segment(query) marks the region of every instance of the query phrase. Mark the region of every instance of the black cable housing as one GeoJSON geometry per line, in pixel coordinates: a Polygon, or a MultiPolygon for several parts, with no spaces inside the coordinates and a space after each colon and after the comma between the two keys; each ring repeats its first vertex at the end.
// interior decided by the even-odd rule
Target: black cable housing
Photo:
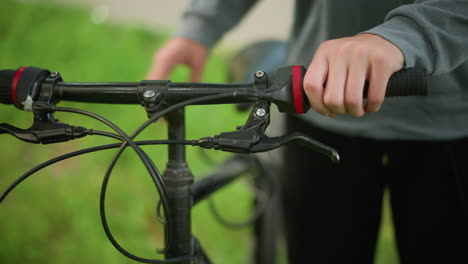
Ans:
{"type": "MultiPolygon", "coordinates": [[[[163,260],[153,260],[139,257],[130,253],[121,246],[114,238],[107,224],[105,216],[105,197],[107,185],[110,175],[110,173],[123,152],[128,141],[125,141],[114,157],[103,180],[101,191],[100,206],[101,218],[105,232],[109,240],[118,251],[130,259],[144,263],[155,263],[174,262],[186,260],[197,256],[184,256],[165,260],[161,262],[163,260]]],[[[218,94],[195,98],[172,105],[154,115],[133,132],[130,138],[133,139],[151,124],[170,112],[185,106],[215,99],[234,97],[238,95],[251,95],[247,92],[232,92],[228,93],[218,94]]],[[[167,240],[170,241],[170,237],[171,225],[170,218],[166,218],[166,228],[167,240]]],[[[164,201],[161,198],[161,203],[167,216],[171,216],[167,212],[164,201]]],[[[158,252],[163,253],[169,248],[166,246],[164,249],[158,252]]],[[[169,246],[169,242],[165,244],[169,246]]]]}
{"type": "MultiPolygon", "coordinates": [[[[111,243],[120,253],[133,260],[144,263],[172,263],[192,259],[191,255],[173,258],[165,260],[148,259],[137,256],[124,249],[117,241],[112,234],[108,225],[107,218],[105,212],[105,200],[108,182],[114,167],[121,155],[128,145],[134,150],[145,166],[151,177],[158,191],[160,200],[165,212],[168,212],[170,209],[168,205],[167,196],[161,173],[157,169],[155,165],[145,152],[135,144],[133,140],[135,136],[130,137],[117,126],[110,121],[96,114],[84,110],[69,108],[57,107],[54,111],[69,112],[84,115],[95,119],[104,123],[115,131],[125,140],[121,145],[118,151],[112,160],[105,174],[101,188],[100,197],[100,211],[101,221],[105,233],[108,239],[111,243]]],[[[170,232],[165,232],[166,236],[165,245],[161,251],[164,252],[169,247],[171,240],[171,236],[170,229],[172,231],[170,214],[166,214],[168,218],[166,221],[166,230],[170,232]]]]}
{"type": "MultiPolygon", "coordinates": [[[[104,150],[113,149],[120,147],[122,143],[114,143],[112,144],[102,145],[71,152],[56,157],[40,164],[31,169],[15,180],[0,196],[0,205],[7,197],[18,185],[31,176],[43,169],[58,162],[71,158],[82,155],[90,153],[104,150]]],[[[146,140],[144,141],[136,141],[135,143],[140,146],[147,145],[177,144],[180,144],[196,146],[198,141],[190,140],[183,141],[171,140],[146,140]]],[[[96,135],[101,135],[100,133],[96,133],[96,135]]],[[[106,134],[109,132],[105,132],[106,134]]]]}

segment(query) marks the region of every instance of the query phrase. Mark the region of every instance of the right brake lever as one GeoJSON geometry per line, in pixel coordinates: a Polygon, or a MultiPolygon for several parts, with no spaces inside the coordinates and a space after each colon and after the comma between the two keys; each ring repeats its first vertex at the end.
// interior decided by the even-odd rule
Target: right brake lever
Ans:
{"type": "Polygon", "coordinates": [[[254,106],[245,124],[235,131],[222,133],[213,137],[206,137],[199,140],[199,146],[207,149],[212,148],[225,151],[239,153],[254,153],[263,152],[275,149],[291,142],[298,142],[316,151],[329,157],[334,162],[339,162],[340,158],[338,152],[334,149],[316,140],[301,133],[297,132],[286,135],[275,137],[270,137],[264,134],[270,122],[270,103],[265,101],[258,101],[254,106]]]}
{"type": "Polygon", "coordinates": [[[253,153],[262,152],[272,150],[292,142],[297,142],[311,149],[329,157],[333,162],[338,163],[340,160],[340,156],[336,150],[302,133],[297,132],[293,132],[293,133],[281,136],[275,137],[270,137],[266,136],[262,137],[259,142],[251,147],[250,151],[253,153]]]}

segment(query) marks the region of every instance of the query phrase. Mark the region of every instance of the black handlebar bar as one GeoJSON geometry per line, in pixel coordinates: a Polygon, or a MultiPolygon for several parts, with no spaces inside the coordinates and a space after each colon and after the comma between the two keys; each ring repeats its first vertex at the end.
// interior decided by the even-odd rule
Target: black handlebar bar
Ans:
{"type": "MultiPolygon", "coordinates": [[[[232,93],[232,96],[203,103],[207,104],[217,104],[251,102],[262,100],[270,101],[276,104],[281,112],[301,114],[307,112],[310,106],[302,87],[303,77],[306,70],[303,66],[290,66],[279,69],[272,78],[268,78],[263,72],[257,72],[253,83],[224,84],[204,83],[182,83],[166,81],[153,81],[110,83],[77,83],[63,82],[57,72],[50,73],[46,70],[33,67],[22,67],[15,71],[11,70],[0,70],[0,103],[13,104],[18,108],[31,111],[33,105],[44,91],[49,91],[48,98],[55,103],[61,100],[100,103],[125,104],[149,104],[154,106],[162,103],[166,106],[187,100],[208,95],[227,93],[232,93]]],[[[404,96],[427,95],[425,72],[415,69],[406,69],[396,73],[390,78],[387,89],[386,96],[404,96]]],[[[362,96],[367,97],[367,83],[362,96]]]]}

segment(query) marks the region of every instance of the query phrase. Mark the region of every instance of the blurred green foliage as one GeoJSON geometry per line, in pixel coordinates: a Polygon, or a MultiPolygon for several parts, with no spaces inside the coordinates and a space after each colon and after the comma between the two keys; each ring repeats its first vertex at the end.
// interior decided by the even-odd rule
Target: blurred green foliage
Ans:
{"type": "MultiPolygon", "coordinates": [[[[35,174],[16,189],[0,206],[0,263],[134,263],[118,253],[107,240],[101,227],[98,208],[98,200],[102,177],[115,151],[110,150],[71,159],[49,167],[35,174]]],[[[0,5],[0,69],[15,69],[21,66],[34,66],[60,72],[66,81],[94,82],[105,81],[138,81],[143,79],[151,63],[153,53],[170,35],[163,31],[156,33],[130,23],[117,25],[93,23],[89,10],[81,8],[65,8],[49,4],[27,4],[6,0],[1,0],[0,5]]],[[[128,150],[119,163],[111,179],[108,192],[108,217],[111,228],[124,247],[143,257],[156,258],[155,250],[163,245],[162,226],[156,220],[154,208],[159,196],[139,160],[128,150]]],[[[4,190],[14,179],[38,164],[58,155],[83,148],[113,142],[96,136],[52,145],[33,145],[18,141],[6,135],[1,135],[0,142],[0,190],[4,190]]],[[[193,210],[193,231],[215,263],[247,263],[250,256],[251,242],[249,238],[249,229],[229,230],[214,221],[209,212],[207,204],[203,202],[193,210]]],[[[245,115],[236,113],[231,106],[199,106],[187,108],[187,138],[193,139],[230,130],[244,122],[245,115]]],[[[121,106],[80,104],[63,102],[61,106],[77,107],[103,115],[116,123],[129,133],[146,120],[146,114],[140,106],[121,106]]],[[[251,195],[244,182],[238,182],[214,196],[216,203],[233,221],[248,218],[251,195]]],[[[398,263],[392,246],[393,235],[387,208],[379,244],[377,263],[382,264],[398,263]]],[[[209,62],[203,80],[209,82],[225,82],[227,54],[214,53],[209,62]]],[[[24,128],[31,126],[32,117],[30,113],[15,110],[12,106],[0,105],[0,121],[24,128]]],[[[105,131],[105,126],[87,118],[70,114],[58,113],[55,117],[67,123],[105,131]]],[[[196,149],[188,148],[188,160],[192,171],[197,177],[208,172],[210,168],[196,149]]],[[[165,122],[158,122],[146,130],[138,139],[165,139],[167,131],[165,122]]],[[[166,147],[145,147],[161,171],[167,161],[166,147]]],[[[171,75],[171,80],[184,81],[189,77],[185,68],[179,68],[171,75]]],[[[207,154],[216,161],[224,160],[229,154],[211,151],[207,154]]]]}
{"type": "MultiPolygon", "coordinates": [[[[0,206],[0,263],[134,263],[118,253],[107,240],[101,227],[98,208],[99,194],[102,177],[115,151],[111,150],[75,158],[56,164],[37,173],[20,185],[0,206]]],[[[94,82],[105,81],[138,81],[143,79],[150,66],[153,52],[170,36],[163,31],[158,33],[151,32],[131,23],[123,25],[93,24],[89,10],[78,8],[65,8],[47,4],[26,4],[2,0],[0,4],[0,69],[15,69],[21,66],[34,66],[60,72],[66,81],[94,82]]],[[[149,258],[161,258],[154,254],[156,248],[162,247],[162,228],[155,216],[155,207],[158,197],[149,176],[133,153],[126,151],[111,178],[108,194],[108,217],[111,228],[124,247],[137,254],[149,258]]],[[[36,145],[24,143],[3,134],[0,139],[0,189],[4,190],[13,180],[34,166],[51,158],[67,152],[113,141],[95,136],[52,145],[36,145]]],[[[244,263],[248,257],[249,247],[248,229],[234,231],[226,229],[214,221],[208,212],[206,203],[202,203],[193,210],[193,232],[200,240],[216,263],[244,263]]],[[[235,113],[233,106],[199,106],[187,108],[187,138],[197,138],[231,130],[244,121],[244,115],[235,113]]],[[[75,107],[98,113],[113,121],[129,133],[146,120],[146,114],[140,106],[123,106],[79,104],[63,102],[61,106],[75,107]]],[[[229,215],[240,220],[249,213],[250,193],[243,182],[239,182],[214,197],[218,207],[229,208],[229,215]]],[[[11,106],[0,105],[0,121],[27,129],[32,123],[32,114],[16,110],[11,106]]],[[[226,54],[214,54],[208,63],[204,81],[224,82],[226,74],[226,54]]],[[[106,127],[88,118],[71,114],[57,113],[55,117],[66,123],[102,130],[106,127]]],[[[210,166],[201,158],[197,149],[188,148],[188,160],[192,171],[197,177],[209,170],[210,166]]],[[[165,139],[167,131],[165,122],[158,122],[143,133],[139,139],[165,139]]],[[[144,147],[162,172],[166,162],[166,147],[144,147]]],[[[184,81],[188,76],[187,69],[179,68],[170,78],[175,81],[184,81]]],[[[208,152],[212,159],[220,162],[230,154],[216,152],[208,152]]]]}

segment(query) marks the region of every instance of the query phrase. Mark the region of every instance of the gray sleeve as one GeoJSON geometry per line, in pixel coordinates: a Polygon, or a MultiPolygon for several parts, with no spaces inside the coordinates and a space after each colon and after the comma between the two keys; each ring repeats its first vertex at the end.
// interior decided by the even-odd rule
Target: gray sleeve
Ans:
{"type": "Polygon", "coordinates": [[[401,49],[405,59],[405,68],[418,67],[424,69],[431,75],[435,75],[449,72],[454,69],[468,59],[468,0],[421,0],[414,3],[415,4],[404,5],[391,11],[387,16],[384,23],[365,32],[379,35],[393,43],[401,49]]]}
{"type": "Polygon", "coordinates": [[[220,39],[222,35],[236,25],[254,4],[258,0],[191,0],[189,5],[182,16],[182,20],[175,32],[175,36],[185,37],[203,45],[209,49],[220,39]]]}

